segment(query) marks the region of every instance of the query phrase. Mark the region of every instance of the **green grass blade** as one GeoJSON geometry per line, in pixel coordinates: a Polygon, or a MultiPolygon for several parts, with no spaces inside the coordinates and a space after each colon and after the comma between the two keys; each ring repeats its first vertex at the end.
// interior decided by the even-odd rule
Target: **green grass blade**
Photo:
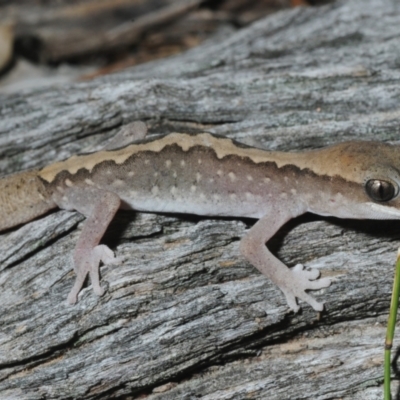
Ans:
{"type": "Polygon", "coordinates": [[[390,381],[391,365],[391,352],[397,316],[399,298],[400,286],[400,250],[399,248],[397,256],[395,273],[390,309],[389,318],[388,323],[385,344],[384,361],[384,400],[391,400],[390,386],[391,380],[390,381]]]}

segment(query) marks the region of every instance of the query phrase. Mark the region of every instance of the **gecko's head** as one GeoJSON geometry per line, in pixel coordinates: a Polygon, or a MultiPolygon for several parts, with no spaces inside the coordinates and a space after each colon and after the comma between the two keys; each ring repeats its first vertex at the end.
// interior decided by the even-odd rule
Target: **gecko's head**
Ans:
{"type": "Polygon", "coordinates": [[[335,210],[334,215],[346,218],[391,219],[400,219],[400,146],[373,142],[346,142],[321,150],[319,159],[322,164],[317,166],[317,170],[330,177],[334,191],[333,195],[338,194],[336,198],[337,206],[330,204],[335,210]]]}

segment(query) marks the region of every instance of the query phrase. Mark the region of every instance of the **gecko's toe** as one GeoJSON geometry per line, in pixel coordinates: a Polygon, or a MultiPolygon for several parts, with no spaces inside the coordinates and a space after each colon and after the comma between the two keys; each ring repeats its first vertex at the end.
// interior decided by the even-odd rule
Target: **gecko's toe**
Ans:
{"type": "Polygon", "coordinates": [[[322,278],[312,282],[316,284],[315,285],[313,289],[314,290],[316,290],[329,287],[330,286],[332,282],[330,278],[322,278]]]}
{"type": "Polygon", "coordinates": [[[93,290],[95,294],[99,296],[103,296],[103,295],[105,292],[105,290],[99,285],[93,285],[93,290]]]}
{"type": "Polygon", "coordinates": [[[324,309],[324,303],[317,302],[314,298],[311,298],[312,300],[308,302],[313,309],[318,312],[322,312],[324,309]]]}
{"type": "Polygon", "coordinates": [[[315,280],[319,278],[321,274],[319,270],[314,268],[312,269],[306,270],[305,272],[309,280],[315,280]]]}
{"type": "Polygon", "coordinates": [[[112,264],[116,262],[117,260],[114,254],[114,253],[108,246],[104,245],[97,245],[93,250],[93,254],[100,260],[105,264],[112,264]]]}
{"type": "Polygon", "coordinates": [[[295,313],[297,313],[300,309],[300,307],[297,302],[296,297],[291,291],[287,291],[283,290],[287,303],[291,311],[292,311],[295,313]]]}
{"type": "Polygon", "coordinates": [[[67,298],[67,304],[72,305],[76,304],[77,300],[77,295],[74,293],[70,292],[67,298]]]}
{"type": "Polygon", "coordinates": [[[321,303],[319,302],[313,297],[307,293],[305,292],[302,293],[298,295],[299,299],[309,304],[314,310],[319,312],[323,311],[324,307],[324,303],[321,303]]]}
{"type": "Polygon", "coordinates": [[[305,270],[305,266],[302,264],[296,264],[292,269],[294,274],[298,274],[303,276],[307,279],[310,280],[314,280],[318,279],[320,275],[320,271],[319,270],[314,268],[306,269],[305,270]]]}

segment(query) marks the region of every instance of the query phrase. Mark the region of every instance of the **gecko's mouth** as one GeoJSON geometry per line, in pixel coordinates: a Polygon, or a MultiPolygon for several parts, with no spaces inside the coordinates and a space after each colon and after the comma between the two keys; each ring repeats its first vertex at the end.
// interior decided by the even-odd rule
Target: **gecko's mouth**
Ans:
{"type": "Polygon", "coordinates": [[[366,218],[375,219],[400,219],[400,209],[398,209],[393,206],[389,206],[387,203],[384,205],[379,204],[375,203],[366,203],[367,213],[368,211],[368,216],[366,216],[366,218]]]}

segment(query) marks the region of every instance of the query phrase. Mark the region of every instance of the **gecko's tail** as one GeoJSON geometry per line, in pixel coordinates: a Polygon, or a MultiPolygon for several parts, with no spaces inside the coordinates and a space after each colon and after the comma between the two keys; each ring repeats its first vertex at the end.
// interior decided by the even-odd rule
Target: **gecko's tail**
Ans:
{"type": "Polygon", "coordinates": [[[0,231],[4,230],[29,221],[45,213],[56,206],[46,191],[44,184],[38,176],[36,171],[27,171],[0,178],[0,231]]]}

